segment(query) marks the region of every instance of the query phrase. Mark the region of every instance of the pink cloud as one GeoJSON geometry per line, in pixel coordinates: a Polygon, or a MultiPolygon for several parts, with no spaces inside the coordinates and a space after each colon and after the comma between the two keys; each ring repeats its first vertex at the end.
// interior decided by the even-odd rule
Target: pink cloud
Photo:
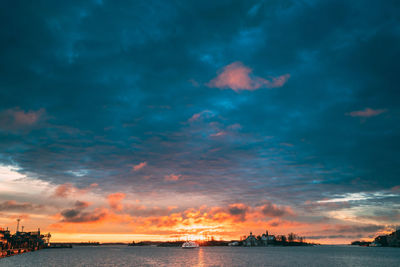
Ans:
{"type": "Polygon", "coordinates": [[[39,118],[41,112],[37,112],[31,111],[27,112],[23,111],[16,111],[14,114],[14,119],[17,124],[27,125],[31,125],[37,122],[39,118]]]}
{"type": "Polygon", "coordinates": [[[222,136],[223,136],[227,134],[225,131],[219,131],[219,132],[209,135],[215,137],[222,136]]]}
{"type": "Polygon", "coordinates": [[[65,183],[60,185],[55,189],[54,196],[64,198],[68,197],[74,190],[74,188],[72,184],[70,183],[65,183]]]}
{"type": "Polygon", "coordinates": [[[212,111],[208,110],[203,110],[205,111],[202,111],[198,113],[193,114],[191,118],[189,118],[188,122],[194,122],[200,120],[202,116],[206,118],[209,118],[214,116],[215,115],[212,111]]]}
{"type": "Polygon", "coordinates": [[[201,116],[202,113],[195,113],[197,114],[193,114],[193,115],[189,120],[189,122],[192,122],[198,120],[201,116]]]}
{"type": "Polygon", "coordinates": [[[14,129],[26,128],[34,125],[38,123],[45,113],[45,109],[40,109],[36,111],[26,111],[22,110],[19,108],[12,108],[14,109],[10,109],[0,112],[0,126],[3,125],[7,128],[16,130],[14,129]]]}
{"type": "Polygon", "coordinates": [[[73,184],[69,183],[63,183],[65,184],[58,185],[55,189],[53,195],[54,197],[65,198],[66,198],[72,195],[80,195],[88,193],[90,190],[94,189],[99,186],[98,185],[97,183],[93,183],[91,184],[87,187],[81,189],[74,186],[73,184]]]}
{"type": "Polygon", "coordinates": [[[109,194],[107,197],[107,199],[111,208],[115,210],[120,211],[123,209],[123,204],[121,203],[124,198],[125,198],[126,194],[118,192],[117,193],[109,194]]]}
{"type": "Polygon", "coordinates": [[[133,166],[133,170],[136,171],[138,171],[147,166],[147,162],[142,162],[138,164],[133,166]]]}
{"type": "Polygon", "coordinates": [[[167,175],[164,177],[166,181],[177,181],[182,178],[182,175],[170,174],[171,175],[167,175]]]}
{"type": "Polygon", "coordinates": [[[355,111],[345,114],[354,117],[360,117],[367,118],[376,116],[383,113],[387,111],[386,109],[377,109],[375,110],[370,108],[366,108],[363,110],[355,111]]]}
{"type": "Polygon", "coordinates": [[[212,87],[223,89],[231,89],[235,91],[246,90],[256,90],[262,88],[274,88],[281,87],[287,82],[290,77],[290,74],[286,74],[276,77],[269,77],[269,79],[264,78],[251,75],[253,70],[239,62],[233,62],[223,68],[222,72],[219,73],[219,75],[208,83],[207,86],[212,87]]]}

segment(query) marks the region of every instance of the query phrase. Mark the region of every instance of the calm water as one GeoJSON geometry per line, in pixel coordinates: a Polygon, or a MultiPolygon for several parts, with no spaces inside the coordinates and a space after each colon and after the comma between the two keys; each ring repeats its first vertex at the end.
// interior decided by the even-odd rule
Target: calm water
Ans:
{"type": "Polygon", "coordinates": [[[138,247],[116,246],[104,246],[102,247],[76,247],[72,249],[52,249],[33,252],[6,258],[0,259],[0,266],[100,266],[303,266],[322,266],[326,267],[335,266],[361,266],[365,267],[374,266],[382,267],[387,266],[400,266],[400,249],[392,248],[320,246],[316,247],[264,247],[260,248],[226,247],[208,247],[190,250],[178,248],[138,247]]]}

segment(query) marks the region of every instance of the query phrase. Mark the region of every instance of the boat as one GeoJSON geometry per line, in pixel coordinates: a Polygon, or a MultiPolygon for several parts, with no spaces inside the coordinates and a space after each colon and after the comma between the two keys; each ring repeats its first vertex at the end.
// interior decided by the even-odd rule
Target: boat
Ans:
{"type": "Polygon", "coordinates": [[[185,249],[194,248],[198,248],[199,246],[196,242],[190,241],[186,242],[185,242],[182,244],[182,248],[187,248],[185,249]]]}

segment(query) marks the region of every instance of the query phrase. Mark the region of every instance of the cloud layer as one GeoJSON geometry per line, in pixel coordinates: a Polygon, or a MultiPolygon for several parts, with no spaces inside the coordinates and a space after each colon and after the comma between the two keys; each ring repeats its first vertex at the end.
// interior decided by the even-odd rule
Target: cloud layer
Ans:
{"type": "Polygon", "coordinates": [[[28,219],[27,224],[50,230],[54,237],[85,231],[91,234],[147,235],[174,238],[189,232],[211,232],[222,237],[237,238],[250,230],[261,233],[267,228],[281,234],[291,231],[326,242],[344,243],[357,236],[369,238],[398,224],[400,160],[400,118],[397,64],[400,60],[399,5],[396,1],[325,0],[293,1],[183,1],[179,3],[154,1],[89,1],[41,1],[35,4],[6,1],[0,2],[0,59],[0,227],[14,225],[17,215],[28,219]],[[366,228],[341,228],[359,224],[366,228]]]}

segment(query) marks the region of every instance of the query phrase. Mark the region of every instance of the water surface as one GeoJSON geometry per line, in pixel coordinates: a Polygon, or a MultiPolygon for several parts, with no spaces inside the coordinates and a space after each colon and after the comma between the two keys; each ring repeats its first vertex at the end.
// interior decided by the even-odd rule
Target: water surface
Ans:
{"type": "Polygon", "coordinates": [[[0,266],[10,266],[14,267],[21,266],[58,266],[62,267],[79,266],[202,266],[289,266],[322,266],[327,267],[336,266],[369,267],[376,266],[383,267],[387,266],[394,267],[400,267],[400,249],[396,248],[338,246],[296,247],[262,247],[256,248],[234,247],[204,247],[197,249],[190,249],[151,247],[105,246],[97,247],[75,247],[71,249],[50,249],[37,251],[0,259],[0,266]]]}

